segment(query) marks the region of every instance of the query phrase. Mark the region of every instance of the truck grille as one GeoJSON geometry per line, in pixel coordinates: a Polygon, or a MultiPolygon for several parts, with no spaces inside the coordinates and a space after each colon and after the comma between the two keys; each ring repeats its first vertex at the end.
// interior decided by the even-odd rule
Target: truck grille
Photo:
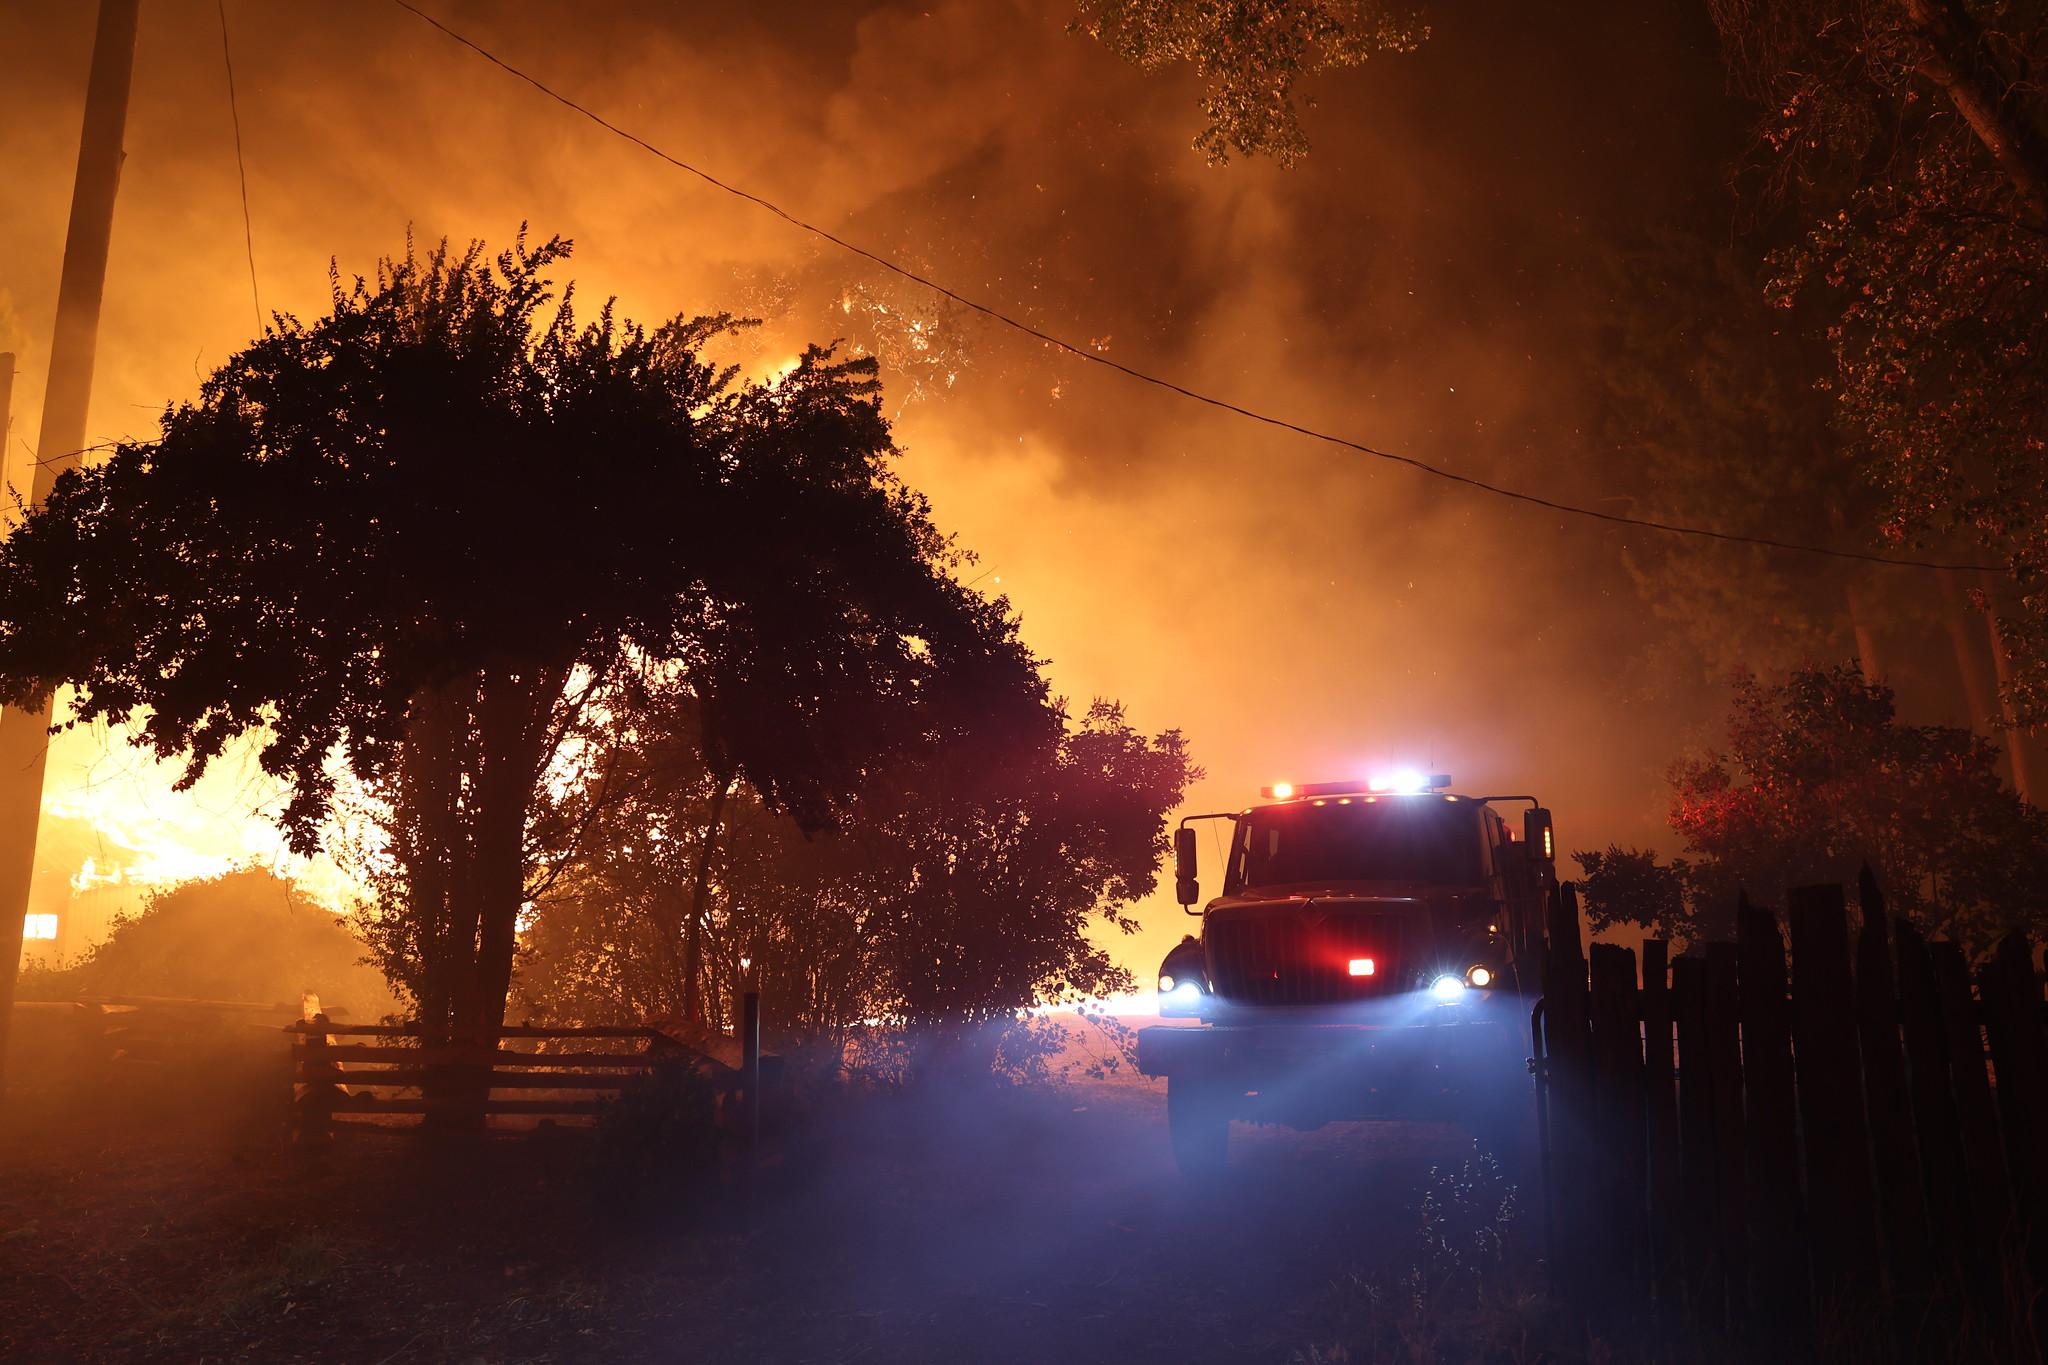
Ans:
{"type": "Polygon", "coordinates": [[[1415,960],[1408,940],[1413,930],[1411,914],[1378,912],[1318,912],[1279,907],[1211,920],[1204,930],[1212,990],[1226,1001],[1252,1005],[1328,1004],[1394,994],[1412,985],[1406,978],[1415,960]],[[1372,957],[1376,969],[1371,977],[1350,977],[1347,963],[1354,957],[1372,957]]]}

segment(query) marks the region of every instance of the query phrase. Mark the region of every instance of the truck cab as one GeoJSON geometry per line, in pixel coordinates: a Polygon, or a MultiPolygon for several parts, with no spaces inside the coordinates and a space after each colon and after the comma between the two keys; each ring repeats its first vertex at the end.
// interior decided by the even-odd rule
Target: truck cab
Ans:
{"type": "Polygon", "coordinates": [[[1267,787],[1265,805],[1183,819],[1174,839],[1179,900],[1202,924],[1162,962],[1158,986],[1164,1024],[1140,1032],[1137,1063],[1144,1074],[1166,1078],[1174,1153],[1184,1171],[1211,1171],[1226,1162],[1228,1122],[1241,1118],[1309,1129],[1337,1119],[1424,1117],[1462,1122],[1484,1136],[1515,1115],[1526,1088],[1527,1013],[1536,989],[1545,899],[1556,881],[1550,813],[1531,796],[1470,796],[1450,791],[1450,777],[1403,774],[1384,779],[1267,787]],[[1224,821],[1230,829],[1221,893],[1200,909],[1195,822],[1224,821]],[[1518,838],[1501,807],[1524,805],[1518,838]]]}

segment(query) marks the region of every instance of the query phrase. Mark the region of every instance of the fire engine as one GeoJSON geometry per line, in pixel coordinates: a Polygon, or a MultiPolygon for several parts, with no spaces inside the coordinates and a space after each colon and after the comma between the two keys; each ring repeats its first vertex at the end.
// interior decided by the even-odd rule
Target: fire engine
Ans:
{"type": "Polygon", "coordinates": [[[1534,796],[1470,796],[1451,792],[1449,776],[1400,773],[1382,779],[1265,787],[1266,805],[1183,818],[1174,839],[1178,900],[1203,923],[1163,961],[1158,981],[1161,1016],[1182,1022],[1143,1029],[1137,1042],[1140,1072],[1165,1079],[1173,1155],[1186,1173],[1222,1168],[1233,1118],[1310,1129],[1345,1118],[1431,1118],[1463,1123],[1485,1138],[1526,1108],[1528,1009],[1536,994],[1546,902],[1555,881],[1555,842],[1550,813],[1534,796]],[[1195,823],[1225,821],[1230,833],[1221,894],[1199,910],[1195,823]],[[1522,806],[1519,838],[1500,808],[1522,806]]]}

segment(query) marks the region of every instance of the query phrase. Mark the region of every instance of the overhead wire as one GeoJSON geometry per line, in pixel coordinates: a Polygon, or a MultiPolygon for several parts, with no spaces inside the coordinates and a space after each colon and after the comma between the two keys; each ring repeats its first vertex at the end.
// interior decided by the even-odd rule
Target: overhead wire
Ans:
{"type": "Polygon", "coordinates": [[[226,0],[217,0],[229,105],[232,123],[242,211],[245,230],[245,246],[258,332],[265,326],[253,246],[253,230],[250,210],[247,180],[227,16],[225,8],[226,0]]]}
{"type": "Polygon", "coordinates": [[[1892,567],[1979,572],[2002,572],[1996,565],[1904,557],[1736,532],[1598,509],[1516,489],[1240,405],[1124,363],[1050,333],[789,212],[777,204],[675,156],[539,80],[407,0],[391,2],[475,54],[559,104],[662,161],[727,194],[754,205],[801,230],[988,319],[1079,359],[1217,410],[1496,496],[1566,515],[1661,533],[1892,567]]]}

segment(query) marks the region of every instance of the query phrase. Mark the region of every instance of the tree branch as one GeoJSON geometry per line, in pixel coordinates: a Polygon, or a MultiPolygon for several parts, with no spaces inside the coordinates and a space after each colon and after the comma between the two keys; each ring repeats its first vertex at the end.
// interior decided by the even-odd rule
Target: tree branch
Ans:
{"type": "Polygon", "coordinates": [[[2024,118],[2011,117],[2011,84],[1987,55],[1973,21],[1951,0],[1906,0],[1906,10],[1925,51],[1914,67],[1918,74],[1941,89],[2009,180],[2020,199],[2023,222],[2037,230],[2048,228],[2048,149],[2038,131],[2024,118]]]}

